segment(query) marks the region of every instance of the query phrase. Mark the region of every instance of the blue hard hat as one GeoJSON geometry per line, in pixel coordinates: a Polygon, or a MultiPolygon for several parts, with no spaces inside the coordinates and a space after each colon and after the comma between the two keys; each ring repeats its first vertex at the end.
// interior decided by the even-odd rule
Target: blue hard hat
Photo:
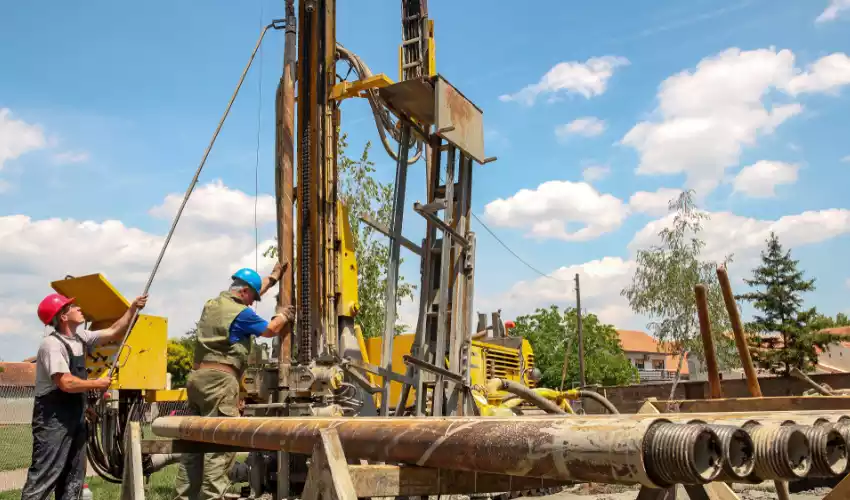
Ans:
{"type": "Polygon", "coordinates": [[[256,300],[260,301],[260,291],[262,287],[262,279],[258,273],[252,269],[248,268],[243,268],[233,273],[232,279],[238,279],[248,284],[256,293],[256,300]]]}

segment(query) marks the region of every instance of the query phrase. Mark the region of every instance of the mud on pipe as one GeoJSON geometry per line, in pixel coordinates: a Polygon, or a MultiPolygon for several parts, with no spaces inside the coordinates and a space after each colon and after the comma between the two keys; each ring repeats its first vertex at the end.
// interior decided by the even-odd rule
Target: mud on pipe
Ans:
{"type": "Polygon", "coordinates": [[[548,417],[486,418],[411,418],[397,419],[375,418],[245,418],[163,417],[154,421],[152,427],[155,434],[165,437],[303,454],[310,454],[318,441],[320,429],[333,428],[337,430],[347,458],[404,463],[437,468],[483,472],[573,481],[644,485],[657,488],[676,483],[703,484],[714,480],[721,471],[722,453],[720,441],[714,432],[702,425],[674,424],[660,418],[639,420],[548,417]]]}

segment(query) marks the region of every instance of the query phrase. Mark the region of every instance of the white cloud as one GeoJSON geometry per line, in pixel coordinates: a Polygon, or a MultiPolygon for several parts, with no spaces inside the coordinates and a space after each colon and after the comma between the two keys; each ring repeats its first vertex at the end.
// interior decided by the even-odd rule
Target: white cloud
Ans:
{"type": "MultiPolygon", "coordinates": [[[[734,254],[733,266],[749,269],[746,264],[756,261],[771,232],[775,233],[784,247],[792,249],[806,245],[820,243],[850,232],[850,209],[829,209],[828,210],[810,211],[784,216],[776,220],[764,220],[746,217],[726,212],[708,212],[710,219],[703,222],[701,236],[705,243],[703,254],[704,259],[719,261],[729,254],[734,254]],[[818,228],[817,232],[811,229],[818,228]]],[[[659,243],[658,232],[672,224],[673,215],[671,214],[651,222],[638,232],[629,244],[629,248],[632,252],[659,243]]]]}
{"type": "Polygon", "coordinates": [[[538,307],[547,307],[551,304],[574,307],[575,303],[574,278],[576,273],[580,274],[582,308],[597,315],[601,321],[623,328],[636,326],[634,315],[629,308],[626,300],[620,296],[620,290],[630,282],[634,269],[634,262],[617,257],[606,257],[577,265],[561,267],[549,274],[553,278],[541,277],[531,280],[517,282],[506,293],[482,299],[484,307],[475,306],[479,310],[490,310],[486,307],[492,303],[490,309],[503,308],[502,316],[507,319],[517,315],[528,314],[538,307]]]}
{"type": "Polygon", "coordinates": [[[661,85],[658,95],[659,104],[656,113],[660,119],[639,123],[626,134],[621,143],[634,147],[640,155],[639,174],[657,175],[686,174],[687,186],[696,189],[700,195],[706,194],[717,186],[726,169],[738,163],[743,147],[754,145],[759,136],[769,134],[784,121],[802,111],[800,104],[777,104],[768,108],[761,100],[772,89],[785,85],[793,75],[794,54],[786,50],[776,52],[771,49],[748,51],[732,48],[700,62],[694,72],[684,71],[665,80],[661,85]]]}
{"type": "Polygon", "coordinates": [[[540,238],[551,238],[569,241],[586,241],[618,228],[627,216],[626,206],[617,198],[609,194],[602,194],[585,182],[547,181],[533,190],[523,189],[507,199],[498,199],[487,204],[485,208],[485,215],[495,226],[519,228],[529,228],[527,235],[540,238]],[[570,230],[570,224],[583,226],[575,230],[570,230]]]}
{"type": "Polygon", "coordinates": [[[760,137],[772,134],[777,127],[803,110],[802,104],[787,101],[792,97],[807,92],[833,92],[843,85],[850,84],[850,58],[839,52],[819,59],[804,72],[795,67],[795,55],[789,50],[761,49],[749,51],[731,48],[714,56],[703,59],[693,71],[684,71],[665,80],[658,91],[658,106],[652,119],[638,123],[624,136],[621,142],[636,149],[640,157],[638,174],[661,175],[685,174],[687,187],[696,189],[700,196],[706,195],[718,185],[728,168],[738,165],[743,148],[756,146],[760,137]]]}
{"type": "Polygon", "coordinates": [[[799,165],[773,161],[762,160],[752,165],[744,167],[735,178],[733,184],[735,192],[743,193],[754,198],[767,198],[775,196],[775,186],[796,183],[798,176],[799,165]]]}
{"type": "Polygon", "coordinates": [[[661,188],[653,192],[640,191],[635,193],[630,197],[629,204],[630,209],[635,212],[645,213],[650,215],[657,216],[667,214],[669,210],[669,202],[681,194],[681,190],[666,188],[661,188]]]}
{"type": "MultiPolygon", "coordinates": [[[[5,242],[0,249],[0,277],[7,291],[0,294],[0,333],[10,340],[3,340],[0,349],[7,360],[23,358],[33,354],[43,329],[36,317],[35,304],[51,291],[49,283],[66,275],[104,274],[125,297],[131,298],[142,291],[163,242],[164,234],[145,232],[116,220],[84,221],[57,218],[36,220],[23,215],[0,216],[0,238],[5,242]]],[[[253,227],[243,226],[241,231],[208,232],[198,238],[198,232],[205,229],[209,218],[188,217],[181,222],[167,251],[152,288],[147,313],[168,317],[170,335],[179,336],[197,321],[204,301],[228,286],[231,272],[243,266],[253,267],[257,258],[260,272],[270,272],[273,263],[261,254],[272,242],[268,239],[255,247],[253,227]]],[[[214,183],[199,187],[198,193],[217,193],[223,196],[233,218],[238,221],[253,220],[253,197],[214,183]],[[252,200],[249,204],[227,203],[228,193],[235,199],[252,200]]],[[[273,309],[274,299],[270,296],[259,305],[259,313],[269,316],[273,309]]]]}
{"type": "Polygon", "coordinates": [[[526,105],[532,105],[538,96],[545,94],[578,94],[588,98],[603,94],[606,90],[608,81],[612,76],[615,69],[630,64],[626,58],[615,56],[592,57],[583,63],[576,61],[558,63],[543,76],[538,83],[528,85],[514,94],[502,95],[499,99],[504,102],[513,101],[518,101],[526,105]]]}
{"type": "Polygon", "coordinates": [[[611,171],[610,167],[603,165],[593,165],[583,169],[582,174],[583,178],[586,182],[591,183],[598,180],[601,180],[609,176],[611,171]]]}
{"type": "MultiPolygon", "coordinates": [[[[244,192],[226,187],[221,180],[215,180],[210,183],[196,188],[190,198],[182,215],[181,221],[192,221],[197,229],[214,229],[229,228],[233,229],[250,228],[254,226],[254,207],[255,197],[244,192]]],[[[149,213],[155,217],[166,219],[173,218],[183,198],[183,193],[174,193],[167,196],[162,204],[151,209],[149,213]]],[[[273,196],[262,194],[257,201],[257,224],[261,226],[276,220],[276,210],[273,196]]]]}
{"type": "Polygon", "coordinates": [[[29,124],[21,120],[13,119],[11,111],[7,108],[0,108],[0,169],[2,169],[6,161],[14,160],[26,153],[46,147],[47,143],[44,133],[41,127],[37,125],[29,124]]]}
{"type": "Polygon", "coordinates": [[[850,0],[830,0],[827,7],[816,19],[817,23],[832,21],[838,18],[841,13],[846,10],[850,10],[850,0]]]}
{"type": "MultiPolygon", "coordinates": [[[[596,314],[603,321],[619,328],[646,329],[646,319],[634,314],[619,292],[630,283],[635,269],[634,255],[639,250],[658,243],[657,232],[672,223],[672,214],[648,223],[629,243],[630,258],[606,257],[581,264],[561,267],[549,274],[556,279],[544,277],[519,281],[504,293],[476,298],[476,310],[504,309],[502,316],[506,319],[531,312],[537,307],[546,307],[553,303],[562,307],[575,305],[574,275],[580,273],[583,310],[596,314]]],[[[704,222],[702,236],[706,244],[702,258],[719,261],[733,252],[734,258],[729,271],[736,279],[745,277],[759,256],[771,231],[775,232],[785,248],[794,249],[804,245],[821,243],[850,232],[850,210],[832,209],[784,216],[776,220],[761,220],[735,215],[727,212],[710,213],[711,218],[704,222]],[[812,231],[811,227],[819,227],[820,231],[812,231]]]]}
{"type": "Polygon", "coordinates": [[[90,154],[85,151],[65,151],[54,154],[52,158],[54,163],[58,165],[78,164],[87,162],[90,158],[90,154]]]}
{"type": "Polygon", "coordinates": [[[840,160],[841,162],[850,163],[850,155],[847,155],[840,160]]]}
{"type": "Polygon", "coordinates": [[[809,66],[807,71],[799,73],[788,82],[787,89],[793,95],[808,92],[833,92],[840,87],[850,83],[850,57],[843,53],[833,53],[818,60],[809,66]]]}
{"type": "Polygon", "coordinates": [[[555,134],[559,139],[563,140],[572,135],[578,135],[586,137],[594,137],[600,135],[605,131],[606,127],[605,121],[596,117],[581,117],[567,124],[563,124],[556,127],[555,134]]]}

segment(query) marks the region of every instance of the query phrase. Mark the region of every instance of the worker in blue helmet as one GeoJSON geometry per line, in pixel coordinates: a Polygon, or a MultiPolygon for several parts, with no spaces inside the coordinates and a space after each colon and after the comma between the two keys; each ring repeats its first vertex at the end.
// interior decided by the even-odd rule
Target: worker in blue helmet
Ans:
{"type": "MultiPolygon", "coordinates": [[[[294,319],[294,308],[290,306],[280,307],[270,321],[263,320],[250,306],[261,298],[280,279],[285,267],[278,263],[270,275],[263,279],[254,269],[244,268],[232,274],[230,287],[205,303],[197,328],[193,371],[188,376],[186,386],[188,405],[193,414],[214,417],[234,417],[239,415],[239,385],[255,337],[274,337],[291,329],[294,319]]],[[[230,484],[227,474],[234,464],[235,453],[182,454],[176,482],[177,498],[181,500],[210,500],[223,498],[230,484]]]]}

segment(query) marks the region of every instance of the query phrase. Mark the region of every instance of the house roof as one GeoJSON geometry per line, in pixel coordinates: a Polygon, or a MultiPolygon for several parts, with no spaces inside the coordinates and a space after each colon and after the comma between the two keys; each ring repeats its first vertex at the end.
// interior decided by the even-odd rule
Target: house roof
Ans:
{"type": "MultiPolygon", "coordinates": [[[[632,330],[617,330],[621,345],[624,351],[629,352],[651,353],[666,354],[668,358],[665,363],[668,370],[674,370],[678,366],[679,358],[680,357],[670,354],[669,349],[659,348],[659,344],[656,339],[644,332],[632,330]]],[[[689,369],[686,356],[682,364],[681,374],[689,374],[689,369]]]]}
{"type": "Polygon", "coordinates": [[[655,353],[659,352],[657,341],[645,332],[632,330],[617,330],[617,331],[623,350],[629,352],[640,352],[655,353]]]}
{"type": "Polygon", "coordinates": [[[36,375],[36,365],[32,363],[23,363],[15,362],[11,363],[5,362],[0,362],[0,387],[34,387],[36,375]]]}
{"type": "Polygon", "coordinates": [[[846,326],[844,327],[840,327],[830,328],[824,329],[819,332],[826,333],[836,335],[846,335],[850,336],[850,326],[846,326]]]}

